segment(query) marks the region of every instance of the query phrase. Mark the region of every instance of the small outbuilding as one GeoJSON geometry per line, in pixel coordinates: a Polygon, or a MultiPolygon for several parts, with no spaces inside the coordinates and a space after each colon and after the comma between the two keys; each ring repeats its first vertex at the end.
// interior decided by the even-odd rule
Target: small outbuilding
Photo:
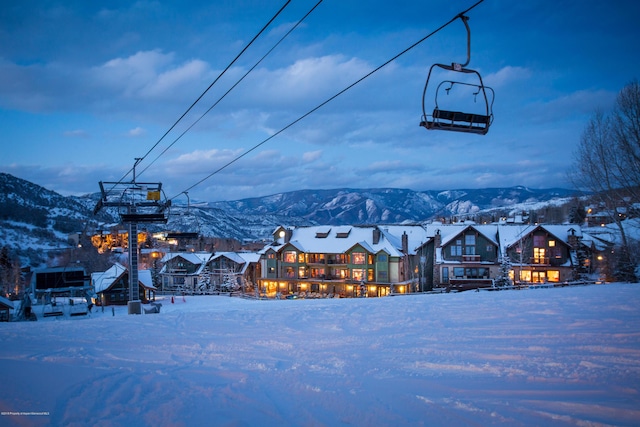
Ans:
{"type": "MultiPolygon", "coordinates": [[[[104,272],[100,272],[92,273],[91,280],[98,298],[97,304],[106,305],[126,305],[129,299],[129,273],[127,268],[119,263],[115,263],[111,268],[104,272]]],[[[139,298],[143,303],[147,303],[156,290],[152,283],[150,271],[143,270],[139,272],[139,298]]]]}
{"type": "Polygon", "coordinates": [[[0,296],[0,321],[8,322],[11,318],[11,315],[10,310],[13,310],[14,308],[12,301],[4,297],[0,296]]]}

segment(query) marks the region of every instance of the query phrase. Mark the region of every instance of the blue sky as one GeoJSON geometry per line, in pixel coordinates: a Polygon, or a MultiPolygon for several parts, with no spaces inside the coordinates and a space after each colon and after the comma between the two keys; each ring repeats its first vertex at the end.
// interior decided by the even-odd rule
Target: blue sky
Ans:
{"type": "MultiPolygon", "coordinates": [[[[470,65],[495,92],[494,123],[486,136],[424,130],[418,126],[422,112],[422,94],[429,67],[434,63],[465,62],[467,33],[459,19],[323,107],[195,187],[189,188],[228,162],[235,159],[450,20],[476,1],[378,1],[326,0],[250,74],[235,89],[176,142],[180,136],[289,30],[318,0],[294,0],[166,138],[149,152],[165,133],[286,1],[108,1],[6,1],[0,13],[0,119],[2,151],[0,169],[66,195],[98,191],[98,181],[117,181],[132,167],[135,158],[146,156],[138,167],[138,181],[162,181],[167,197],[175,198],[187,188],[192,200],[232,200],[303,189],[392,187],[419,190],[438,190],[523,185],[535,188],[570,187],[565,176],[585,125],[597,109],[608,110],[622,87],[639,76],[640,1],[485,1],[468,13],[472,33],[470,65]]],[[[427,110],[434,107],[430,96],[427,110]]]]}

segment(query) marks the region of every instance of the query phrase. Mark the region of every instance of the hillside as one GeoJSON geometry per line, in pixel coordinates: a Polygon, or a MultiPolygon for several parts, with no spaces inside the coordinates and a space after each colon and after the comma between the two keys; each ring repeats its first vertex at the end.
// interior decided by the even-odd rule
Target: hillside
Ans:
{"type": "MultiPolygon", "coordinates": [[[[208,237],[234,238],[240,240],[259,240],[267,238],[278,225],[318,225],[418,223],[436,218],[471,217],[483,212],[490,217],[502,216],[514,210],[527,210],[567,203],[573,194],[571,190],[561,189],[534,190],[519,186],[508,188],[477,189],[438,191],[416,191],[404,189],[356,189],[302,190],[234,201],[192,203],[190,207],[175,204],[169,211],[169,220],[166,226],[153,225],[148,227],[152,231],[168,230],[197,232],[208,237]]],[[[28,264],[35,266],[46,261],[47,252],[69,247],[68,238],[70,233],[92,232],[118,223],[118,215],[114,209],[103,209],[94,217],[93,210],[99,195],[92,194],[81,197],[66,197],[37,185],[8,174],[0,173],[0,246],[9,246],[28,264]]]]}

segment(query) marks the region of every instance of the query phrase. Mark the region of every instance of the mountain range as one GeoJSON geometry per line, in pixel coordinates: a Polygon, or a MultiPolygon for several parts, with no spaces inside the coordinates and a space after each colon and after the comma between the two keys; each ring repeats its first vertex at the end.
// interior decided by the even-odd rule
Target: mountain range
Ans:
{"type": "MultiPolygon", "coordinates": [[[[479,214],[491,219],[519,211],[531,211],[550,206],[566,205],[576,195],[575,191],[561,188],[535,189],[517,186],[506,188],[470,189],[439,191],[416,191],[405,189],[347,189],[301,190],[233,201],[199,202],[186,205],[173,205],[168,211],[168,224],[148,226],[153,231],[165,230],[198,232],[205,236],[252,240],[267,239],[278,225],[298,226],[303,225],[337,225],[417,223],[454,217],[477,219],[479,214]]],[[[29,262],[42,261],[42,251],[68,247],[69,233],[89,232],[117,225],[120,216],[113,208],[101,210],[97,215],[93,215],[93,209],[100,197],[98,193],[81,196],[64,196],[9,174],[0,173],[0,246],[8,246],[29,262]]]]}

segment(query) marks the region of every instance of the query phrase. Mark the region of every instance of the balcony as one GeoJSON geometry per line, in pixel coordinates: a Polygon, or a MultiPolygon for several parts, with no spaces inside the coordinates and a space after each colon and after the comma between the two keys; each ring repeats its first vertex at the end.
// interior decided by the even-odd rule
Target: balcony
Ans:
{"type": "Polygon", "coordinates": [[[546,257],[533,257],[531,258],[530,259],[530,264],[535,265],[550,265],[550,258],[546,257]]]}
{"type": "Polygon", "coordinates": [[[465,262],[480,262],[481,260],[481,259],[480,255],[462,255],[462,261],[465,262]]]}

